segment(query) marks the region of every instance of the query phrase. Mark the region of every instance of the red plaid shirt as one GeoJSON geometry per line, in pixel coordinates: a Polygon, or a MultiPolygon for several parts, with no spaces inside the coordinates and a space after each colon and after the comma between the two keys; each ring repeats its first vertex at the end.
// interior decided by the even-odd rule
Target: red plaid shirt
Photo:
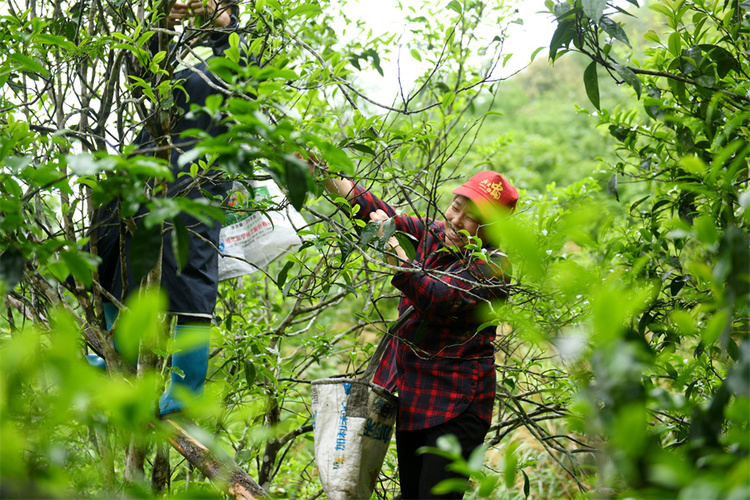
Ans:
{"type": "MultiPolygon", "coordinates": [[[[491,424],[496,382],[494,360],[495,326],[477,329],[483,322],[476,309],[488,301],[507,297],[507,292],[500,268],[492,262],[476,259],[449,249],[444,242],[444,223],[396,214],[393,208],[357,184],[351,203],[361,205],[357,217],[369,222],[369,213],[381,209],[394,218],[397,229],[415,238],[416,255],[413,261],[401,265],[411,270],[395,273],[391,283],[402,292],[398,308],[401,313],[411,305],[417,310],[396,333],[388,347],[373,381],[391,391],[398,390],[400,404],[398,423],[399,430],[416,430],[430,428],[450,420],[467,411],[491,424]]],[[[503,253],[495,250],[491,255],[501,262],[505,261],[503,253]]]]}

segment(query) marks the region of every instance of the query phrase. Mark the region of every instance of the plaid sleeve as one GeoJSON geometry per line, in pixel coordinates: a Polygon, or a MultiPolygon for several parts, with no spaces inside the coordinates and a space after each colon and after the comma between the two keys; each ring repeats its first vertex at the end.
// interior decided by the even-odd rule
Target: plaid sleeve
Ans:
{"type": "Polygon", "coordinates": [[[366,222],[370,221],[370,213],[379,209],[384,211],[388,216],[394,218],[397,230],[409,234],[418,239],[423,234],[425,226],[421,219],[404,215],[399,215],[395,209],[365,188],[355,183],[352,191],[353,196],[350,202],[353,206],[358,204],[360,208],[355,217],[366,222]]]}
{"type": "MultiPolygon", "coordinates": [[[[399,272],[392,278],[392,284],[414,303],[418,309],[424,312],[434,312],[444,314],[451,314],[459,311],[476,308],[481,303],[507,297],[506,281],[495,265],[484,261],[473,261],[467,267],[454,272],[439,273],[430,271],[408,272],[399,272]]],[[[411,268],[421,268],[417,262],[411,262],[411,268]]]]}

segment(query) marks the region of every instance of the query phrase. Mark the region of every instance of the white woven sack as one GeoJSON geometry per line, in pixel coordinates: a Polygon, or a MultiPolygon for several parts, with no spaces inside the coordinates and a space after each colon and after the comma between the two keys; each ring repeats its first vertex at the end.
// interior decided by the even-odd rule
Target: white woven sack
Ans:
{"type": "Polygon", "coordinates": [[[320,379],[312,382],[312,412],[313,416],[315,459],[323,488],[329,500],[368,500],[371,495],[388,449],[396,420],[398,405],[397,398],[378,385],[359,379],[320,379]]]}
{"type": "MultiPolygon", "coordinates": [[[[220,281],[250,274],[260,269],[265,269],[269,263],[301,246],[303,242],[297,231],[306,224],[305,219],[290,205],[281,210],[270,210],[266,212],[242,212],[228,211],[226,224],[221,228],[219,246],[220,255],[218,261],[220,281]]],[[[256,199],[270,198],[273,202],[281,204],[285,197],[278,185],[272,180],[251,180],[256,199]]],[[[249,197],[248,189],[236,182],[227,205],[238,208],[238,193],[249,197]]]]}

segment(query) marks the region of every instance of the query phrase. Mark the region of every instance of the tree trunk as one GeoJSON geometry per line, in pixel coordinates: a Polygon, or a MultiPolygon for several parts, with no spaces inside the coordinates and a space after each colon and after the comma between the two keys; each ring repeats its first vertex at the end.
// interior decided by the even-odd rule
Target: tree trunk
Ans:
{"type": "MultiPolygon", "coordinates": [[[[269,488],[272,475],[279,451],[282,445],[278,437],[267,442],[259,471],[259,475],[258,479],[260,484],[265,488],[269,488]]],[[[280,422],[280,410],[277,398],[272,395],[268,395],[268,401],[272,408],[266,414],[266,425],[271,429],[280,422]]]]}
{"type": "Polygon", "coordinates": [[[169,447],[164,443],[160,442],[157,446],[156,455],[153,466],[152,471],[151,483],[153,492],[158,495],[168,491],[170,484],[170,479],[171,471],[169,459],[169,447]]]}
{"type": "Polygon", "coordinates": [[[105,428],[101,422],[94,421],[89,427],[91,439],[100,457],[101,462],[102,482],[102,494],[106,497],[110,497],[114,495],[116,488],[115,470],[114,463],[114,455],[108,434],[105,428]]]}
{"type": "Polygon", "coordinates": [[[143,446],[139,441],[141,440],[140,436],[132,436],[128,445],[126,453],[126,463],[124,477],[126,483],[133,484],[142,483],[145,478],[144,464],[148,447],[143,446]]]}

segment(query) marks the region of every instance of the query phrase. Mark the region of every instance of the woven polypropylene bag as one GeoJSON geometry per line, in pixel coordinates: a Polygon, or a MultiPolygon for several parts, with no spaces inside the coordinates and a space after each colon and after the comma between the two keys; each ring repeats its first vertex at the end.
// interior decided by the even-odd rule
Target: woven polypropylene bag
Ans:
{"type": "Polygon", "coordinates": [[[312,382],[312,411],[313,417],[315,458],[323,488],[329,500],[369,499],[372,493],[392,436],[398,408],[398,399],[377,384],[359,379],[320,379],[312,382]]]}

